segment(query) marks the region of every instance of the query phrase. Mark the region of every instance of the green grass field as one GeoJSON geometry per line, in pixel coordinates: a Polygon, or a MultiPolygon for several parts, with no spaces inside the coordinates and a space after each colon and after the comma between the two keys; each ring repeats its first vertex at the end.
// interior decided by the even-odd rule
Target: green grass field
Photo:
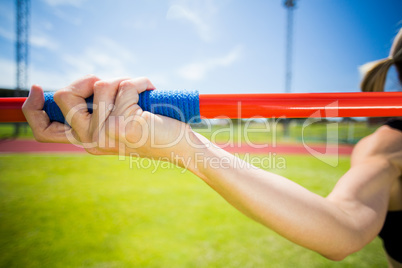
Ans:
{"type": "MultiPolygon", "coordinates": [[[[284,138],[283,131],[283,127],[282,123],[275,122],[271,121],[265,124],[259,123],[247,123],[219,126],[213,125],[209,127],[201,128],[194,125],[193,129],[213,141],[223,143],[230,141],[238,142],[239,141],[248,141],[252,143],[267,143],[271,144],[275,142],[288,143],[300,142],[303,140],[309,142],[319,142],[317,143],[327,142],[334,143],[334,142],[354,144],[363,137],[368,135],[375,131],[378,126],[367,126],[367,122],[358,122],[348,123],[342,122],[329,124],[323,123],[315,123],[303,128],[304,120],[293,120],[289,127],[289,136],[284,138]],[[337,139],[328,139],[327,135],[327,131],[333,133],[337,133],[337,139]]],[[[0,125],[0,138],[10,136],[14,133],[15,129],[13,124],[4,123],[0,125]]],[[[31,129],[25,124],[21,124],[19,134],[19,138],[33,138],[31,129]]]]}
{"type": "MultiPolygon", "coordinates": [[[[378,238],[359,252],[350,256],[341,262],[332,262],[315,253],[293,244],[266,228],[252,221],[230,206],[199,179],[190,173],[171,166],[153,172],[154,166],[148,161],[149,168],[137,168],[135,163],[131,168],[129,159],[122,161],[115,157],[98,157],[87,155],[65,155],[12,154],[0,156],[0,267],[386,267],[386,260],[378,238]]],[[[325,197],[338,179],[349,168],[349,158],[341,158],[337,168],[333,168],[312,157],[304,156],[286,156],[287,168],[273,171],[286,176],[313,191],[325,197]]]]}
{"type": "Polygon", "coordinates": [[[283,143],[299,143],[303,141],[307,142],[328,143],[344,143],[355,144],[362,138],[374,132],[379,126],[368,126],[365,121],[348,123],[344,122],[314,123],[310,125],[302,126],[308,121],[302,119],[298,120],[294,120],[290,123],[288,137],[284,136],[282,121],[270,121],[266,123],[257,123],[243,122],[243,124],[238,124],[219,126],[213,126],[204,128],[193,128],[198,132],[202,134],[209,139],[213,141],[225,143],[229,141],[249,141],[252,143],[272,143],[276,142],[283,143]],[[327,135],[327,131],[331,133],[332,137],[327,135]]]}
{"type": "MultiPolygon", "coordinates": [[[[5,138],[12,136],[15,132],[15,125],[10,123],[0,123],[0,139],[5,138]]],[[[21,123],[19,129],[19,131],[18,138],[29,139],[33,139],[33,136],[31,128],[25,123],[21,123]]]]}

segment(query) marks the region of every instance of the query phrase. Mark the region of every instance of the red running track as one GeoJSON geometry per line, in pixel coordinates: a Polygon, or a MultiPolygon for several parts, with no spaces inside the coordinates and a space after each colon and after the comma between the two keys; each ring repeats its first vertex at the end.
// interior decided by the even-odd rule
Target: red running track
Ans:
{"type": "MultiPolygon", "coordinates": [[[[13,140],[9,141],[0,142],[0,153],[85,153],[85,150],[77,146],[70,144],[40,143],[33,140],[13,140]]],[[[220,147],[231,153],[242,153],[265,154],[269,153],[284,154],[310,154],[307,148],[300,144],[288,145],[290,144],[278,144],[275,146],[269,146],[261,144],[256,144],[226,145],[221,144],[220,147]],[[265,147],[263,148],[255,148],[258,147],[265,147]]],[[[322,154],[331,155],[350,155],[353,149],[353,146],[347,145],[340,145],[337,147],[329,144],[327,148],[325,145],[311,145],[309,148],[322,154]]]]}

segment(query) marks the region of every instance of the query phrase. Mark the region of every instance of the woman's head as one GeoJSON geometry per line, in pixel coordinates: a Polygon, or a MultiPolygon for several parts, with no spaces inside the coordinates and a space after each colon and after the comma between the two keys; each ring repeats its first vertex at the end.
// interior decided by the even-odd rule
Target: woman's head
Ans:
{"type": "Polygon", "coordinates": [[[389,68],[393,65],[395,66],[398,73],[400,83],[402,84],[402,28],[401,28],[395,38],[388,58],[368,63],[362,66],[362,68],[364,75],[363,79],[361,83],[361,90],[367,92],[384,91],[385,82],[389,68]]]}

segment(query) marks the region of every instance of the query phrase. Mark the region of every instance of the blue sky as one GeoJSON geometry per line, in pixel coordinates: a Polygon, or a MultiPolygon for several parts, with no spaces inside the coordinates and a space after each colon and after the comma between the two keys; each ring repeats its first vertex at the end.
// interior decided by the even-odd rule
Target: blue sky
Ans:
{"type": "MultiPolygon", "coordinates": [[[[109,1],[87,0],[32,0],[31,9],[29,84],[36,83],[49,90],[59,89],[79,77],[91,72],[105,79],[118,76],[148,76],[159,89],[196,89],[203,93],[271,93],[284,91],[285,60],[286,12],[281,0],[248,1],[234,0],[207,0],[203,1],[169,0],[119,0],[109,1]]],[[[295,14],[292,92],[358,91],[360,78],[358,67],[368,61],[387,57],[394,36],[402,24],[402,0],[299,0],[295,14]]],[[[15,16],[14,0],[0,0],[0,87],[15,87],[15,16]]],[[[392,88],[396,82],[394,77],[390,84],[392,88]]]]}

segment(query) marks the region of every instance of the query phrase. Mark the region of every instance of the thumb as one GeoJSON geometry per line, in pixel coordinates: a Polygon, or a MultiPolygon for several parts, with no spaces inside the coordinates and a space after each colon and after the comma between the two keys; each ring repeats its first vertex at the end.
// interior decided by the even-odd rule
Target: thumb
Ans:
{"type": "Polygon", "coordinates": [[[29,95],[27,99],[23,105],[23,111],[26,110],[31,110],[29,111],[36,110],[42,110],[45,102],[44,97],[43,89],[38,85],[33,85],[30,90],[29,95]]]}

